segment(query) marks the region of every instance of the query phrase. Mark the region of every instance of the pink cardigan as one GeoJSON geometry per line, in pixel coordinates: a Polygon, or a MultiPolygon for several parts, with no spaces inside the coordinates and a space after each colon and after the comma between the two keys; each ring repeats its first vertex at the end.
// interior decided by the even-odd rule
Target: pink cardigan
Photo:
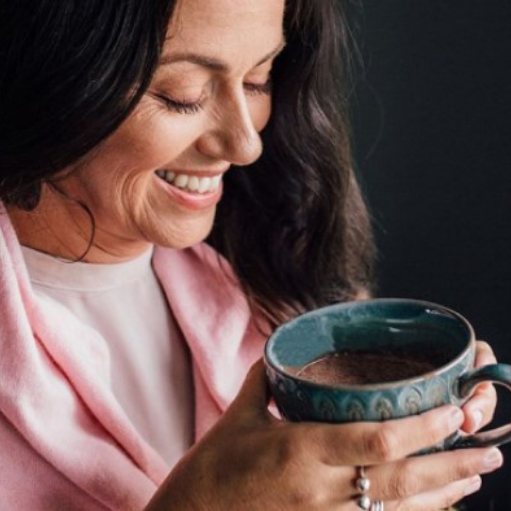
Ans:
{"type": "MultiPolygon", "coordinates": [[[[109,353],[104,339],[64,308],[36,297],[31,287],[17,238],[4,208],[0,204],[0,511],[69,511],[142,510],[168,473],[168,468],[162,458],[140,436],[124,413],[112,392],[109,379],[109,353]]],[[[203,244],[183,251],[156,248],[153,265],[192,354],[196,410],[196,438],[200,438],[217,420],[235,396],[250,365],[261,356],[265,339],[254,327],[246,301],[230,271],[211,248],[203,244]]]]}

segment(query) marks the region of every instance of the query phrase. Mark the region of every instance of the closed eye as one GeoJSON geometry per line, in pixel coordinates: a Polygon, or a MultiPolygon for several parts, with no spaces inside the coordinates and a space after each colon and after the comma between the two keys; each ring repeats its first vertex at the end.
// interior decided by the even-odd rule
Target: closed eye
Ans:
{"type": "Polygon", "coordinates": [[[271,94],[273,86],[272,80],[270,78],[266,83],[262,84],[248,83],[244,83],[244,87],[247,92],[252,95],[257,95],[262,94],[267,95],[271,94]]]}
{"type": "Polygon", "coordinates": [[[183,101],[172,98],[168,96],[159,96],[164,102],[168,109],[177,113],[191,115],[199,113],[202,109],[202,105],[201,101],[195,101],[191,102],[183,101]]]}
{"type": "MultiPolygon", "coordinates": [[[[169,110],[182,114],[193,115],[199,113],[202,109],[202,101],[197,101],[189,102],[175,99],[168,96],[160,96],[169,110]]],[[[244,83],[244,90],[250,95],[270,95],[272,91],[272,80],[270,79],[265,83],[261,84],[251,83],[244,83]]]]}

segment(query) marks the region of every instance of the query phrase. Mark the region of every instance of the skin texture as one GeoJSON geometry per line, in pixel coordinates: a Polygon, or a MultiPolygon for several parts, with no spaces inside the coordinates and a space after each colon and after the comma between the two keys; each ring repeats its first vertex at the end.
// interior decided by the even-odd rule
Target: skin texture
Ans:
{"type": "MultiPolygon", "coordinates": [[[[130,259],[143,252],[152,243],[175,248],[183,248],[201,242],[210,232],[215,214],[215,204],[196,210],[182,205],[167,193],[155,171],[160,169],[200,176],[218,175],[227,171],[232,164],[247,165],[259,158],[262,148],[259,133],[267,123],[271,112],[271,100],[268,84],[273,57],[283,46],[283,1],[248,2],[223,2],[225,8],[217,8],[216,2],[188,0],[180,5],[171,25],[159,68],[149,89],[129,119],[106,141],[58,183],[58,187],[68,196],[81,201],[88,206],[96,221],[96,232],[93,245],[85,257],[87,262],[108,263],[130,259]],[[186,57],[185,53],[216,61],[216,67],[186,57]]],[[[75,260],[86,251],[91,235],[90,219],[78,204],[45,186],[41,203],[32,213],[11,209],[10,214],[21,242],[39,250],[75,260]]]]}
{"type": "MultiPolygon", "coordinates": [[[[145,511],[225,511],[235,509],[270,511],[294,510],[313,511],[354,511],[356,507],[353,500],[357,465],[363,464],[371,481],[370,498],[383,500],[387,511],[436,511],[451,506],[465,496],[478,490],[481,484],[480,474],[491,472],[502,464],[502,456],[497,448],[459,450],[418,457],[406,457],[411,453],[436,443],[458,429],[469,417],[454,406],[447,406],[417,416],[383,423],[359,423],[347,425],[331,425],[308,423],[289,423],[278,420],[268,411],[269,397],[263,365],[260,361],[252,368],[240,393],[224,416],[202,441],[195,445],[176,467],[148,506],[145,511]]],[[[494,394],[483,389],[472,401],[483,411],[483,423],[490,420],[494,404],[494,394]]],[[[486,344],[478,342],[478,357],[488,364],[495,359],[486,344]]]]}
{"type": "MultiPolygon", "coordinates": [[[[132,115],[114,135],[57,184],[62,192],[87,204],[96,220],[96,235],[85,261],[107,263],[131,259],[153,243],[178,248],[188,247],[204,239],[211,229],[216,205],[197,209],[182,206],[164,187],[154,171],[161,169],[190,173],[225,172],[232,164],[245,165],[257,159],[262,150],[259,134],[271,114],[270,97],[266,88],[273,56],[282,45],[283,0],[183,0],[170,27],[162,64],[148,91],[132,115]],[[223,66],[186,61],[169,62],[186,52],[217,61],[223,66]]],[[[418,416],[396,421],[347,425],[293,424],[280,421],[268,411],[269,397],[262,362],[253,366],[239,395],[215,427],[183,457],[147,507],[145,511],[228,511],[245,509],[267,511],[354,510],[356,466],[365,465],[371,482],[370,497],[385,500],[386,510],[427,511],[447,507],[480,486],[480,475],[496,469],[503,461],[497,449],[472,449],[407,459],[408,455],[438,442],[462,426],[470,432],[490,421],[495,405],[495,393],[491,385],[481,386],[463,411],[448,406],[418,416]],[[490,455],[494,455],[494,464],[487,462],[490,455]]],[[[85,253],[91,234],[90,219],[75,202],[46,186],[39,206],[33,212],[9,211],[22,244],[62,257],[74,259],[85,253]]],[[[488,345],[479,342],[477,365],[495,361],[488,345]]]]}

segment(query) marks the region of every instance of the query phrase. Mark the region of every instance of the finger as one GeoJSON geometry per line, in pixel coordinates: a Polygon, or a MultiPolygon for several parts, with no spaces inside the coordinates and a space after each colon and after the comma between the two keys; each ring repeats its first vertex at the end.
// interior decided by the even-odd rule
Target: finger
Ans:
{"type": "Polygon", "coordinates": [[[298,426],[306,430],[307,439],[317,454],[319,460],[328,465],[371,465],[383,463],[403,458],[418,451],[437,444],[459,429],[464,420],[464,416],[461,409],[448,405],[415,416],[382,422],[363,422],[335,425],[304,423],[298,426]]]}
{"type": "Polygon", "coordinates": [[[482,481],[479,475],[474,477],[452,483],[440,489],[415,496],[400,502],[385,502],[385,509],[396,511],[435,511],[448,508],[461,500],[465,497],[478,491],[481,487],[482,481]]]}
{"type": "Polygon", "coordinates": [[[266,377],[264,363],[261,358],[251,367],[241,388],[238,394],[226,413],[232,414],[236,414],[240,420],[246,420],[252,422],[258,418],[269,419],[271,416],[267,409],[271,394],[269,388],[266,377]]]}
{"type": "Polygon", "coordinates": [[[487,342],[483,341],[476,341],[476,350],[475,367],[479,367],[485,365],[493,364],[497,362],[495,355],[491,347],[487,342]]]}
{"type": "Polygon", "coordinates": [[[371,486],[379,499],[386,500],[396,500],[408,498],[444,487],[452,483],[478,475],[490,473],[502,466],[503,456],[497,448],[487,448],[483,449],[469,449],[408,458],[393,463],[371,467],[365,470],[371,482],[371,486]]]}
{"type": "MultiPolygon", "coordinates": [[[[468,433],[473,433],[492,421],[497,401],[497,395],[494,386],[489,382],[485,382],[478,385],[474,393],[463,408],[466,420],[461,428],[468,433]]],[[[493,351],[490,345],[483,341],[476,342],[476,350],[475,367],[496,363],[496,359],[493,351]]]]}
{"type": "Polygon", "coordinates": [[[462,429],[468,433],[472,433],[480,429],[492,421],[496,407],[497,401],[497,394],[495,388],[490,384],[484,384],[477,387],[474,393],[466,404],[464,405],[463,410],[465,414],[465,421],[462,426],[462,429]]]}

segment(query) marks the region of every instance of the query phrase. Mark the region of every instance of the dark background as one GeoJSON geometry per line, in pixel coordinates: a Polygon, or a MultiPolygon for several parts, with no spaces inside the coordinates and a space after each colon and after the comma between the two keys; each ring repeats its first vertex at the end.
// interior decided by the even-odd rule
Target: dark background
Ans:
{"type": "MultiPolygon", "coordinates": [[[[511,363],[511,143],[511,0],[364,0],[363,15],[358,14],[356,34],[365,64],[365,75],[359,74],[353,103],[354,137],[358,170],[372,212],[379,250],[377,295],[420,298],[441,303],[458,310],[473,322],[478,338],[490,341],[500,361],[511,363]]],[[[498,473],[484,477],[482,492],[464,501],[465,509],[472,511],[511,511],[511,446],[502,448],[508,462],[498,473]]],[[[511,396],[499,390],[501,404],[495,421],[500,424],[511,419],[511,396]]]]}

